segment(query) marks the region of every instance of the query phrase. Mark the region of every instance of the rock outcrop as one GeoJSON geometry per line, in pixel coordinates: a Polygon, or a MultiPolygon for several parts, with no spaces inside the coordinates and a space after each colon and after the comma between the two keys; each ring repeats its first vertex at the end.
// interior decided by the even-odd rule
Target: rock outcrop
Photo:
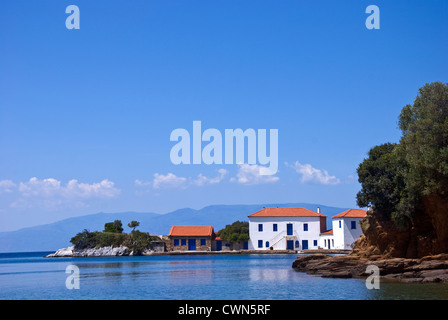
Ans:
{"type": "Polygon", "coordinates": [[[380,256],[372,256],[375,260],[352,254],[340,256],[331,256],[323,254],[315,254],[317,255],[299,256],[293,264],[293,268],[299,271],[331,278],[360,278],[369,276],[372,274],[366,270],[368,266],[374,266],[378,267],[380,279],[392,281],[413,282],[441,282],[448,283],[448,254],[442,254],[424,257],[420,259],[394,258],[385,259],[380,256]]]}
{"type": "Polygon", "coordinates": [[[125,246],[114,247],[110,246],[98,248],[93,248],[80,250],[76,250],[73,246],[57,250],[56,252],[45,257],[90,257],[113,256],[126,256],[133,255],[132,251],[131,251],[125,246]]]}
{"type": "Polygon", "coordinates": [[[416,259],[431,255],[435,255],[448,252],[448,202],[438,196],[434,195],[423,199],[422,204],[407,228],[402,229],[398,228],[390,218],[385,218],[373,211],[369,211],[366,217],[362,220],[361,225],[364,234],[355,243],[352,253],[365,257],[381,255],[385,258],[392,258],[396,257],[416,259]]]}

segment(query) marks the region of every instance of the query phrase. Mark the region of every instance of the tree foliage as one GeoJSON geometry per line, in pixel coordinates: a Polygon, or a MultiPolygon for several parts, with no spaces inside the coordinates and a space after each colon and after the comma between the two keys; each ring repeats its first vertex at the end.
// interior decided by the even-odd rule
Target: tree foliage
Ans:
{"type": "Polygon", "coordinates": [[[217,232],[217,235],[221,238],[229,242],[241,242],[248,241],[249,239],[249,223],[247,222],[236,221],[230,225],[226,225],[226,227],[217,232]]]}
{"type": "Polygon", "coordinates": [[[122,233],[123,231],[122,224],[121,220],[115,220],[114,222],[110,222],[105,224],[104,228],[104,232],[117,233],[122,233]]]}
{"type": "Polygon", "coordinates": [[[132,222],[128,223],[128,227],[131,228],[133,228],[132,232],[133,231],[134,231],[136,227],[137,227],[141,224],[137,221],[133,221],[135,220],[131,221],[132,222]]]}
{"type": "Polygon", "coordinates": [[[395,221],[398,226],[406,226],[414,217],[423,197],[436,194],[444,199],[448,198],[448,84],[437,82],[431,84],[427,84],[419,90],[419,94],[412,105],[407,105],[403,108],[399,117],[399,127],[403,133],[399,144],[388,143],[374,147],[369,151],[368,156],[358,167],[358,177],[362,187],[357,196],[357,202],[359,206],[364,207],[370,205],[375,208],[375,212],[395,221]]]}

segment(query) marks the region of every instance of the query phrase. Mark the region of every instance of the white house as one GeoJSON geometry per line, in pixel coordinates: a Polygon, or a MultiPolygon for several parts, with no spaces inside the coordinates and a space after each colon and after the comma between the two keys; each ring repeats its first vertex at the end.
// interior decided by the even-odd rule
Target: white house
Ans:
{"type": "Polygon", "coordinates": [[[320,236],[319,247],[326,249],[351,249],[354,243],[362,233],[361,227],[359,223],[366,215],[366,211],[361,209],[350,209],[332,217],[332,223],[333,229],[326,232],[321,233],[320,236]]]}
{"type": "Polygon", "coordinates": [[[320,213],[320,208],[317,212],[304,208],[265,208],[257,212],[248,216],[249,220],[249,233],[250,239],[247,247],[252,250],[267,250],[271,249],[276,250],[294,250],[317,249],[319,245],[319,237],[326,229],[326,216],[320,213]]]}

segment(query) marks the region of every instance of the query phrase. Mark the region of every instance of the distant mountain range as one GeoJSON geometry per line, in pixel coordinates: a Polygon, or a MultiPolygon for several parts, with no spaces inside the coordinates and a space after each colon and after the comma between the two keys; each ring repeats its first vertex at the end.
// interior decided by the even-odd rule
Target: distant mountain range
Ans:
{"type": "Polygon", "coordinates": [[[165,214],[132,212],[110,213],[100,213],[65,219],[54,223],[21,229],[16,231],[0,232],[0,252],[55,251],[60,248],[72,245],[69,241],[73,236],[85,229],[92,231],[103,231],[105,223],[119,219],[123,222],[124,232],[129,232],[128,223],[133,220],[139,221],[140,225],[137,229],[151,234],[168,235],[171,225],[211,225],[217,231],[238,220],[243,221],[248,221],[247,216],[265,207],[301,207],[316,211],[319,206],[322,214],[327,215],[327,227],[331,227],[331,217],[348,209],[307,203],[291,203],[287,204],[230,205],[211,205],[198,210],[187,208],[177,210],[165,214]]]}

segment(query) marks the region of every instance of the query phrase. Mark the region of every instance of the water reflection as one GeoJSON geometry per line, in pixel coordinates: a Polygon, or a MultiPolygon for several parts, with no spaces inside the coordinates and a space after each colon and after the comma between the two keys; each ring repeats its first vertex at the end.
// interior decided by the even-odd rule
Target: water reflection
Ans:
{"type": "Polygon", "coordinates": [[[176,284],[180,285],[187,284],[211,284],[212,282],[214,273],[212,269],[190,269],[186,270],[173,270],[169,271],[169,279],[172,284],[176,284]]]}
{"type": "Polygon", "coordinates": [[[291,280],[291,273],[283,269],[275,269],[271,268],[269,269],[249,269],[249,277],[251,281],[286,281],[291,280]]]}

